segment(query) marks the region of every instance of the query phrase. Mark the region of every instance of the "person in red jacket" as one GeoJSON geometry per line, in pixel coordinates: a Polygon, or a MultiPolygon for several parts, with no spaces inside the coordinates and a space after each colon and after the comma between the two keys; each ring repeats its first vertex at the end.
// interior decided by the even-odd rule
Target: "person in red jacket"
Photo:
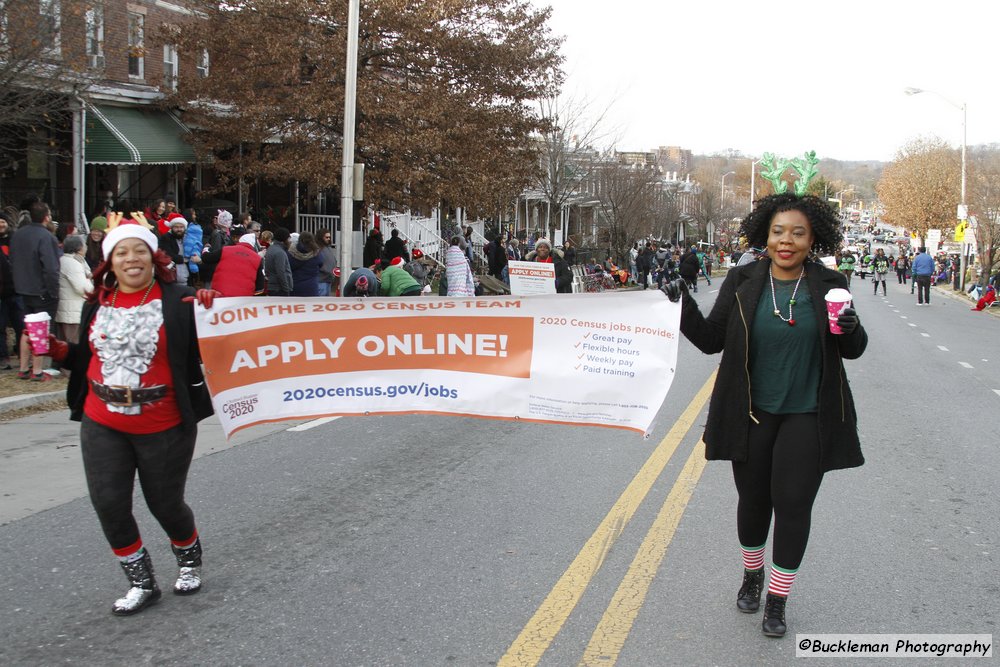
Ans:
{"type": "Polygon", "coordinates": [[[996,289],[990,284],[986,289],[982,298],[978,300],[977,305],[972,307],[971,310],[981,311],[989,307],[997,300],[996,289]]]}
{"type": "Polygon", "coordinates": [[[204,253],[202,257],[202,264],[215,265],[211,288],[224,297],[249,296],[263,294],[266,285],[263,272],[262,261],[257,249],[255,235],[250,232],[240,237],[237,244],[224,247],[217,251],[204,253]]]}

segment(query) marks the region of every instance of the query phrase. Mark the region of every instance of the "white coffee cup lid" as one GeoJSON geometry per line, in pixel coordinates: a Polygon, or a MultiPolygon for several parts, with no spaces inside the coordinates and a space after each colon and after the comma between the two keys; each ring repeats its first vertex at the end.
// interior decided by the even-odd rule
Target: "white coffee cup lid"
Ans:
{"type": "Polygon", "coordinates": [[[50,315],[46,312],[37,313],[29,314],[24,316],[24,322],[45,322],[51,319],[50,315]]]}
{"type": "Polygon", "coordinates": [[[852,295],[848,290],[840,288],[835,288],[826,293],[825,300],[833,302],[844,302],[852,300],[852,295]]]}

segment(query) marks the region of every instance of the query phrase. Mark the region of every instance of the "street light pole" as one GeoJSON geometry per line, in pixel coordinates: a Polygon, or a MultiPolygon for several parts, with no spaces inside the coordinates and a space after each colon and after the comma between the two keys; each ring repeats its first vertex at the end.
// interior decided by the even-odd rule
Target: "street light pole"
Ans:
{"type": "MultiPolygon", "coordinates": [[[[725,195],[725,179],[729,176],[735,174],[735,171],[730,171],[722,176],[720,183],[720,222],[724,211],[725,195]]],[[[714,243],[714,224],[709,219],[707,233],[708,231],[708,243],[714,243]]]]}
{"type": "Polygon", "coordinates": [[[751,177],[749,201],[750,207],[750,211],[753,212],[753,206],[755,199],[755,166],[762,161],[758,159],[751,162],[751,177]]]}
{"type": "MultiPolygon", "coordinates": [[[[962,112],[962,128],[963,134],[961,152],[961,199],[957,217],[960,221],[967,219],[966,185],[967,173],[966,159],[967,147],[967,105],[964,101],[960,104],[935,91],[912,87],[908,87],[903,90],[906,95],[910,96],[922,93],[929,93],[938,97],[962,112]]],[[[960,286],[963,291],[965,287],[966,256],[965,244],[963,239],[960,257],[960,286]]]]}
{"type": "Polygon", "coordinates": [[[736,173],[734,171],[730,171],[722,176],[720,184],[720,211],[724,209],[725,187],[725,180],[729,175],[733,175],[736,173]]]}

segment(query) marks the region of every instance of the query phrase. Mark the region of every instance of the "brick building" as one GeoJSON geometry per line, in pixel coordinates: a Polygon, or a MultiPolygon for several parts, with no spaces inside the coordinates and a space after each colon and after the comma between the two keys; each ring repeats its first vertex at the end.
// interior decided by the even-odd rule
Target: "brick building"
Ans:
{"type": "MultiPolygon", "coordinates": [[[[192,148],[183,138],[189,132],[176,113],[159,105],[180,77],[207,76],[210,65],[207,53],[180,55],[175,47],[157,41],[163,26],[180,26],[194,17],[183,6],[162,0],[13,0],[4,3],[2,21],[3,43],[18,39],[19,30],[38,37],[44,44],[40,51],[25,56],[38,59],[29,70],[39,74],[19,78],[15,85],[48,87],[66,104],[63,124],[26,131],[19,144],[0,165],[0,198],[4,205],[17,204],[25,195],[36,194],[51,203],[57,220],[88,220],[110,200],[120,209],[123,203],[146,205],[157,198],[173,196],[181,207],[196,205],[195,195],[212,181],[211,169],[199,164],[192,148]]],[[[19,57],[15,50],[0,51],[0,67],[11,64],[3,60],[19,57]]]]}

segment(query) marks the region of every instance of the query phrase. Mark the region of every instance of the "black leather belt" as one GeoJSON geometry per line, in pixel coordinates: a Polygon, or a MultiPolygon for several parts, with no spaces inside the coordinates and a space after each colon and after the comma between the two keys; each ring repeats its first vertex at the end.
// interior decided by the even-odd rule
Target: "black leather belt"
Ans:
{"type": "Polygon", "coordinates": [[[102,384],[91,380],[91,387],[96,396],[109,405],[124,407],[148,403],[161,399],[167,395],[167,385],[161,385],[134,389],[126,386],[102,384]]]}

